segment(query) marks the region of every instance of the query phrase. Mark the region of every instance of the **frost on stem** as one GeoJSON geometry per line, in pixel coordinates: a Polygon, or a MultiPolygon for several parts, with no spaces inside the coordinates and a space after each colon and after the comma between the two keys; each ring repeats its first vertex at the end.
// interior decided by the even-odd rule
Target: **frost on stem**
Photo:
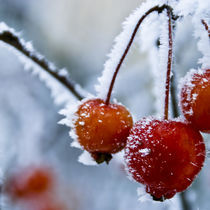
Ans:
{"type": "Polygon", "coordinates": [[[51,89],[53,97],[54,97],[57,104],[65,103],[70,103],[72,98],[72,93],[77,99],[81,100],[86,94],[79,85],[74,83],[68,76],[68,71],[65,69],[58,70],[53,63],[49,62],[41,55],[35,51],[31,43],[32,42],[26,42],[20,38],[18,33],[15,32],[15,30],[7,26],[5,23],[1,22],[0,25],[0,41],[16,49],[17,54],[19,59],[24,63],[26,70],[33,69],[33,73],[39,75],[40,79],[44,81],[49,88],[51,89]]]}
{"type": "Polygon", "coordinates": [[[166,2],[162,1],[155,1],[149,0],[145,3],[144,3],[131,14],[126,20],[123,24],[123,30],[120,35],[116,37],[114,46],[111,52],[108,56],[109,58],[104,65],[104,69],[102,75],[99,79],[99,84],[95,87],[98,94],[98,97],[104,99],[108,103],[110,98],[112,89],[114,85],[115,79],[120,68],[133,42],[140,25],[144,19],[145,18],[151,13],[155,11],[159,13],[161,13],[164,9],[169,7],[170,6],[163,4],[166,2]],[[108,95],[107,92],[108,88],[109,90],[108,95]],[[111,85],[110,83],[111,80],[111,85]]]}

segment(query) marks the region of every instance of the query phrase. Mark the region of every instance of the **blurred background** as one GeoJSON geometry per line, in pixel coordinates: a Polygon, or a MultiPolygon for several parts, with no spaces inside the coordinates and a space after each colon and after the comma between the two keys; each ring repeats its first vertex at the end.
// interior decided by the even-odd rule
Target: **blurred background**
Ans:
{"type": "MultiPolygon", "coordinates": [[[[6,47],[0,43],[0,163],[2,182],[16,173],[16,182],[23,182],[29,171],[33,171],[40,167],[47,171],[47,178],[51,177],[55,180],[50,195],[45,199],[37,198],[37,202],[21,199],[12,199],[5,195],[1,195],[1,210],[8,210],[60,210],[140,210],[150,210],[182,209],[179,196],[163,203],[139,202],[136,191],[139,184],[130,181],[127,177],[120,161],[114,160],[108,166],[104,164],[96,167],[86,166],[76,161],[82,150],[70,147],[69,128],[56,123],[63,118],[58,112],[63,106],[54,104],[50,91],[38,78],[25,71],[17,56],[6,47]]],[[[115,36],[121,32],[121,24],[134,9],[141,4],[142,0],[108,0],[104,1],[90,0],[38,0],[34,1],[22,0],[0,0],[0,19],[20,33],[26,41],[32,41],[35,48],[48,59],[56,64],[60,68],[65,67],[69,70],[70,76],[89,92],[95,93],[94,86],[103,69],[103,65],[112,46],[115,36]]],[[[148,52],[140,52],[138,45],[134,45],[117,79],[115,90],[115,95],[119,101],[126,105],[138,119],[143,116],[155,114],[155,96],[153,92],[154,83],[152,72],[147,70],[151,67],[152,60],[148,52]]],[[[178,79],[186,74],[186,70],[197,67],[197,61],[200,55],[196,48],[196,42],[192,35],[192,27],[187,20],[180,27],[177,33],[176,56],[176,75],[178,79]]],[[[210,205],[210,164],[208,158],[204,167],[198,178],[186,192],[186,197],[192,210],[208,210],[210,205]]],[[[205,140],[208,141],[209,136],[205,135],[205,140]]]]}

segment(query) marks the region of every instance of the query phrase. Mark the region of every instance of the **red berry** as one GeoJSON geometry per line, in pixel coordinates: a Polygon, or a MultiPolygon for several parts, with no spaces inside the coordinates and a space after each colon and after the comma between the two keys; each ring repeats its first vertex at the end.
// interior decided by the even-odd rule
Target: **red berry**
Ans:
{"type": "Polygon", "coordinates": [[[206,69],[208,70],[201,70],[190,72],[190,75],[191,76],[187,75],[186,80],[181,90],[181,105],[182,111],[186,119],[197,129],[203,132],[210,133],[210,69],[206,69]]]}
{"type": "Polygon", "coordinates": [[[40,195],[44,193],[50,189],[52,185],[52,176],[49,170],[45,168],[39,167],[30,167],[32,166],[25,168],[15,173],[10,177],[8,179],[6,182],[6,192],[10,195],[12,199],[18,199],[31,197],[35,196],[40,195]]]}
{"type": "Polygon", "coordinates": [[[205,147],[203,139],[199,132],[186,123],[182,122],[166,120],[160,120],[149,118],[144,118],[136,123],[131,130],[125,151],[125,160],[129,171],[131,175],[136,181],[146,185],[146,191],[153,196],[154,200],[162,200],[171,198],[178,192],[185,190],[192,182],[201,169],[205,158],[205,147]]]}
{"type": "Polygon", "coordinates": [[[75,122],[75,130],[78,137],[78,141],[84,149],[91,153],[94,159],[99,163],[104,161],[110,154],[118,152],[124,148],[126,144],[127,137],[131,128],[133,124],[132,118],[129,112],[124,106],[116,104],[110,104],[106,105],[104,101],[100,99],[92,99],[83,103],[79,108],[76,114],[78,118],[75,122]]]}

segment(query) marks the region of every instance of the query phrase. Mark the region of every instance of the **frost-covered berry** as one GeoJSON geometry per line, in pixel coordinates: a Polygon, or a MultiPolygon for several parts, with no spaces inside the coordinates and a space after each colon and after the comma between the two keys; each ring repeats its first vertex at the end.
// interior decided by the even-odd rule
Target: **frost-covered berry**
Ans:
{"type": "Polygon", "coordinates": [[[203,132],[210,133],[210,69],[206,69],[208,70],[199,70],[195,71],[195,70],[192,71],[186,76],[185,81],[181,90],[181,105],[182,111],[186,119],[197,129],[203,132]]]}
{"type": "Polygon", "coordinates": [[[125,149],[125,159],[128,171],[134,180],[143,184],[146,186],[146,192],[150,194],[153,198],[155,200],[163,201],[164,199],[168,199],[174,196],[178,192],[185,190],[192,182],[201,169],[205,158],[205,147],[203,139],[199,132],[195,130],[188,124],[184,122],[165,120],[159,120],[151,118],[144,118],[137,122],[133,127],[128,138],[127,145],[125,149]]]}
{"type": "Polygon", "coordinates": [[[116,153],[123,149],[126,144],[127,137],[131,128],[133,124],[132,118],[128,110],[124,106],[117,104],[113,104],[109,103],[108,106],[102,99],[92,99],[83,103],[79,108],[76,114],[77,118],[75,122],[75,130],[78,140],[80,144],[84,149],[90,153],[97,163],[100,163],[104,161],[108,162],[111,158],[111,154],[116,153]]]}
{"type": "Polygon", "coordinates": [[[31,198],[38,195],[41,195],[47,191],[52,188],[53,177],[51,172],[48,168],[34,166],[30,166],[23,169],[11,175],[6,181],[5,187],[6,191],[7,194],[14,200],[31,198]]]}

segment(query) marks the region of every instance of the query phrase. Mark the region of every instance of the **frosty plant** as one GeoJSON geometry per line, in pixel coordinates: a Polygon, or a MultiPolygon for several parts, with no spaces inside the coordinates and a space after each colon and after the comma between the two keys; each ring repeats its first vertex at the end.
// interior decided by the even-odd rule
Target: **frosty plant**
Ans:
{"type": "Polygon", "coordinates": [[[124,24],[123,32],[116,39],[116,43],[105,64],[103,73],[99,80],[99,85],[96,86],[97,96],[89,95],[71,80],[68,76],[66,70],[59,71],[56,67],[34,51],[30,43],[24,42],[13,29],[8,28],[5,24],[1,24],[0,31],[0,40],[7,44],[12,46],[24,55],[21,59],[25,62],[25,56],[41,68],[34,72],[39,74],[40,78],[45,80],[47,84],[52,90],[55,97],[60,97],[58,101],[66,102],[66,108],[60,112],[67,117],[60,122],[71,127],[71,136],[74,140],[72,146],[80,147],[85,151],[78,160],[87,162],[86,156],[91,156],[90,164],[109,162],[114,154],[125,148],[125,162],[129,175],[135,180],[145,186],[145,190],[154,200],[161,201],[172,198],[178,192],[184,191],[193,181],[201,169],[205,159],[205,145],[202,137],[200,131],[210,133],[210,107],[209,103],[210,99],[210,33],[206,17],[200,8],[205,8],[200,2],[197,8],[184,11],[182,8],[187,8],[185,0],[179,1],[160,1],[149,0],[131,14],[124,24]],[[164,112],[161,117],[145,117],[138,121],[133,126],[133,121],[130,113],[127,108],[116,102],[111,102],[111,96],[115,81],[121,66],[129,50],[142,23],[150,14],[156,12],[168,22],[161,27],[165,27],[165,31],[159,33],[160,42],[159,51],[160,57],[164,67],[159,70],[166,73],[165,81],[164,108],[164,112]],[[181,89],[180,102],[181,108],[185,118],[170,119],[169,115],[170,81],[173,59],[173,31],[176,21],[191,15],[197,31],[196,36],[200,38],[198,45],[199,50],[203,53],[203,58],[199,60],[202,65],[201,69],[197,70],[191,70],[182,81],[181,89]],[[71,106],[71,93],[78,99],[78,103],[71,106]],[[203,31],[199,30],[198,27],[202,27],[203,31]],[[56,86],[54,80],[58,81],[56,86]]]}
{"type": "Polygon", "coordinates": [[[195,129],[188,123],[177,119],[172,121],[168,119],[169,92],[170,86],[170,80],[172,61],[172,49],[173,45],[172,38],[172,12],[170,8],[167,8],[169,44],[167,70],[165,90],[165,98],[164,119],[158,119],[151,117],[143,118],[134,125],[130,133],[125,151],[125,159],[128,169],[128,171],[135,180],[145,185],[146,187],[146,191],[152,196],[154,200],[162,201],[172,197],[178,192],[185,190],[192,182],[195,177],[202,168],[205,157],[205,147],[203,139],[199,131],[195,129]]]}

